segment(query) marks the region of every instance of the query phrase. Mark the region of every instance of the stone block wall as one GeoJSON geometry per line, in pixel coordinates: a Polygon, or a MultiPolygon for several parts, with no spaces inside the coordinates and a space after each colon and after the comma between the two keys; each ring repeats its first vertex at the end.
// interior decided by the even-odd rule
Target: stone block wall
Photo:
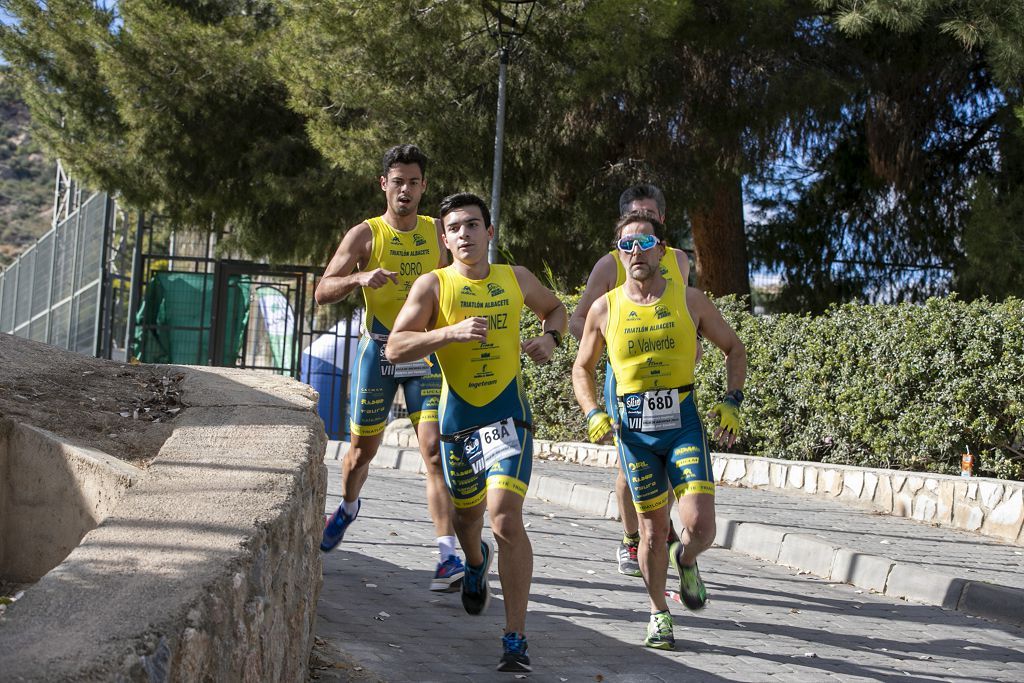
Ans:
{"type": "Polygon", "coordinates": [[[326,470],[323,460],[327,439],[315,409],[317,396],[309,387],[282,377],[225,369],[175,368],[184,375],[181,398],[188,407],[174,420],[174,430],[153,462],[123,494],[99,525],[87,533],[62,563],[25,590],[24,596],[0,614],[0,679],[7,681],[136,681],[149,683],[179,681],[306,681],[315,628],[316,605],[323,577],[319,546],[326,492],[326,470]]]}
{"type": "MultiPolygon", "coordinates": [[[[920,473],[775,459],[728,453],[713,453],[715,480],[721,484],[788,491],[826,498],[833,498],[866,508],[927,523],[980,533],[1024,546],[1024,482],[920,473]]],[[[535,453],[548,453],[573,462],[604,467],[618,466],[614,447],[580,443],[535,440],[535,453]]]]}

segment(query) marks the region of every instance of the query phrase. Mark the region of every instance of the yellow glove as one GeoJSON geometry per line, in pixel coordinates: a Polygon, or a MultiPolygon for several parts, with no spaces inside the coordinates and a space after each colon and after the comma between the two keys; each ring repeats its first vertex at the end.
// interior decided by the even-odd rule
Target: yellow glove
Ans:
{"type": "Polygon", "coordinates": [[[734,444],[742,429],[742,422],[739,405],[732,398],[727,396],[718,403],[714,405],[710,412],[709,417],[719,417],[719,426],[714,435],[719,444],[725,443],[730,447],[734,444]]]}
{"type": "Polygon", "coordinates": [[[589,412],[587,418],[589,440],[593,443],[600,443],[612,430],[612,424],[610,416],[605,412],[597,408],[589,412]]]}

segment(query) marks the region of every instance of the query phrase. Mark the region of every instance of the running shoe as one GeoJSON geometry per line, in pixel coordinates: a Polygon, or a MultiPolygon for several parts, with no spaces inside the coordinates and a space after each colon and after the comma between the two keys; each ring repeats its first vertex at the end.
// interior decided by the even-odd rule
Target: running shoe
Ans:
{"type": "Polygon", "coordinates": [[[454,555],[450,555],[442,562],[438,563],[437,567],[430,586],[431,591],[448,593],[460,590],[465,568],[458,556],[454,555]]]}
{"type": "Polygon", "coordinates": [[[517,632],[511,632],[503,635],[502,640],[504,652],[497,668],[500,672],[531,672],[530,659],[528,653],[528,646],[526,638],[517,632]]]}
{"type": "Polygon", "coordinates": [[[481,550],[483,554],[483,564],[479,567],[473,567],[466,563],[462,586],[461,597],[464,608],[469,614],[478,615],[486,610],[490,602],[490,595],[488,581],[488,573],[494,552],[489,541],[481,540],[481,550]]]}
{"type": "Polygon", "coordinates": [[[682,543],[676,542],[670,548],[670,561],[680,580],[679,594],[684,605],[693,612],[703,609],[707,601],[707,592],[703,582],[696,562],[691,566],[683,566],[680,561],[683,550],[682,543]]]}
{"type": "Polygon", "coordinates": [[[673,621],[671,615],[668,611],[664,611],[651,614],[649,623],[647,629],[647,635],[644,641],[644,645],[651,648],[665,650],[670,650],[674,649],[675,642],[673,630],[673,621]]]}
{"type": "Polygon", "coordinates": [[[620,574],[637,577],[641,577],[641,572],[637,557],[638,549],[638,544],[620,542],[617,552],[618,571],[620,574]]]}
{"type": "Polygon", "coordinates": [[[356,512],[351,515],[345,514],[341,509],[340,505],[327,521],[323,533],[320,549],[324,552],[328,552],[335,549],[342,540],[347,529],[356,519],[361,508],[361,499],[357,498],[356,505],[356,512]]]}

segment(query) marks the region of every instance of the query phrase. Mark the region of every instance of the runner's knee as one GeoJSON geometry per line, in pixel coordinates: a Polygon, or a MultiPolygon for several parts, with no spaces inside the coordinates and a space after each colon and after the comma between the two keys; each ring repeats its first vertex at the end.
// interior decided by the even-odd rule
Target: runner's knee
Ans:
{"type": "Polygon", "coordinates": [[[642,541],[650,548],[655,548],[659,546],[663,546],[667,543],[669,526],[669,521],[667,516],[656,518],[643,517],[640,522],[642,541]]]}
{"type": "Polygon", "coordinates": [[[716,525],[714,515],[698,516],[695,515],[692,519],[687,520],[685,524],[685,528],[689,536],[690,543],[698,545],[702,547],[709,547],[714,540],[716,533],[716,525]]]}
{"type": "Polygon", "coordinates": [[[491,515],[491,528],[496,538],[500,541],[511,541],[525,534],[525,529],[522,517],[520,512],[506,511],[491,515]]]}
{"type": "Polygon", "coordinates": [[[441,456],[439,448],[439,440],[435,438],[431,441],[429,438],[420,442],[421,448],[421,454],[429,473],[435,475],[443,474],[441,456]]]}
{"type": "Polygon", "coordinates": [[[376,449],[370,449],[363,447],[358,447],[352,446],[345,456],[346,460],[351,460],[353,467],[362,468],[369,466],[376,454],[376,449]]]}

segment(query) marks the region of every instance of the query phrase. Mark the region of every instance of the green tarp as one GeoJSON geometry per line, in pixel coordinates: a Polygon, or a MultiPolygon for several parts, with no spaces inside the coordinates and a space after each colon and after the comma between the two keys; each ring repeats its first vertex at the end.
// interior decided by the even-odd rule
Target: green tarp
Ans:
{"type": "MultiPolygon", "coordinates": [[[[153,275],[146,288],[141,307],[137,315],[135,336],[132,346],[132,355],[142,362],[207,365],[210,357],[209,350],[215,281],[213,274],[160,271],[153,275]]],[[[223,365],[233,366],[240,356],[249,314],[250,277],[246,276],[229,276],[228,281],[224,344],[222,351],[223,365]]]]}

